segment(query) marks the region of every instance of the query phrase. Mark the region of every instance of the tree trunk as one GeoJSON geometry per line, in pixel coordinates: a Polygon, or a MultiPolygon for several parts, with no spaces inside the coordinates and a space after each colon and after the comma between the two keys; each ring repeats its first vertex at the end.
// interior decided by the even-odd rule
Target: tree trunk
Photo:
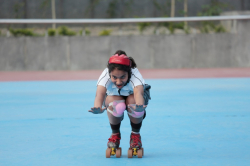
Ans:
{"type": "Polygon", "coordinates": [[[171,17],[175,17],[175,0],[171,0],[171,17]]]}
{"type": "MultiPolygon", "coordinates": [[[[51,5],[52,15],[52,19],[56,19],[56,13],[55,4],[55,0],[51,0],[51,5]]],[[[52,25],[53,30],[54,29],[56,29],[56,25],[54,22],[52,25]]]]}
{"type": "MultiPolygon", "coordinates": [[[[24,8],[23,9],[24,13],[23,11],[24,15],[23,17],[26,19],[28,18],[28,14],[26,13],[28,13],[27,0],[23,0],[24,8]]],[[[24,24],[24,28],[27,28],[27,24],[24,24]]]]}
{"type": "MultiPolygon", "coordinates": [[[[188,16],[187,12],[188,14],[188,0],[184,0],[184,16],[187,17],[188,16]]],[[[184,25],[185,27],[183,28],[187,28],[188,26],[187,20],[186,22],[185,20],[184,25]]]]}
{"type": "Polygon", "coordinates": [[[59,3],[60,11],[59,9],[60,13],[60,18],[64,18],[63,9],[63,0],[60,0],[59,3]]]}
{"type": "Polygon", "coordinates": [[[241,0],[241,10],[245,10],[245,0],[241,0]]]}

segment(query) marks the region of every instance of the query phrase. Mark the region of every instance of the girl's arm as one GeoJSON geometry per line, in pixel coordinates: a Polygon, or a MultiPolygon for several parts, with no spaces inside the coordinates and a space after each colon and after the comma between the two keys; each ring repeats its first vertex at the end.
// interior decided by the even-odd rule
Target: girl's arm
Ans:
{"type": "Polygon", "coordinates": [[[129,104],[128,107],[136,112],[142,112],[146,110],[144,109],[148,106],[146,105],[144,105],[144,87],[141,85],[139,85],[135,87],[134,90],[134,95],[135,103],[137,104],[129,104]]]}
{"type": "Polygon", "coordinates": [[[137,105],[144,105],[144,98],[143,97],[144,93],[144,89],[143,85],[139,85],[135,87],[134,90],[134,96],[136,104],[137,105]]]}
{"type": "Polygon", "coordinates": [[[103,105],[104,98],[106,94],[106,90],[108,90],[106,88],[100,85],[98,85],[97,88],[96,95],[94,103],[94,107],[98,107],[102,108],[102,103],[103,105]]]}
{"type": "Polygon", "coordinates": [[[104,100],[104,98],[106,94],[106,88],[100,85],[98,85],[97,88],[96,95],[94,103],[94,107],[90,108],[92,109],[88,111],[94,114],[99,114],[104,112],[106,108],[107,107],[102,108],[102,104],[104,100]]]}

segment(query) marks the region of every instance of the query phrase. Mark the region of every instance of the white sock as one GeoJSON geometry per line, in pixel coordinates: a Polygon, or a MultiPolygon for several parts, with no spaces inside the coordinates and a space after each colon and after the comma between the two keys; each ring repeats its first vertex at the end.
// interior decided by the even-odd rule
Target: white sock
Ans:
{"type": "Polygon", "coordinates": [[[135,134],[139,134],[141,133],[132,131],[131,133],[135,134]]]}

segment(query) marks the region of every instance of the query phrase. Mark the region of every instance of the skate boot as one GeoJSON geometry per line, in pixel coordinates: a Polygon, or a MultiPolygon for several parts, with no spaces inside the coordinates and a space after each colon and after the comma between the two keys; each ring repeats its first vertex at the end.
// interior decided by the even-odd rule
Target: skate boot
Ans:
{"type": "Polygon", "coordinates": [[[122,150],[119,146],[120,144],[120,140],[121,138],[120,133],[115,133],[117,134],[112,134],[110,138],[107,140],[109,140],[107,144],[108,147],[106,151],[106,158],[110,158],[111,154],[113,157],[115,154],[118,159],[119,157],[120,159],[122,150]]]}
{"type": "Polygon", "coordinates": [[[141,137],[139,133],[138,134],[132,133],[131,132],[130,141],[130,147],[128,151],[128,158],[132,158],[133,156],[137,156],[138,158],[142,158],[143,154],[144,156],[144,151],[142,147],[141,137]]]}

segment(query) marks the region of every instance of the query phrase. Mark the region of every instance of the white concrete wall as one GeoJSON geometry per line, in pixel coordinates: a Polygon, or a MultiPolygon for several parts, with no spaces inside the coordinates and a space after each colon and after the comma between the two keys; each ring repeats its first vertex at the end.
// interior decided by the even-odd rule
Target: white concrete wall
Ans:
{"type": "Polygon", "coordinates": [[[154,68],[207,68],[240,67],[250,67],[250,32],[249,34],[250,25],[250,21],[242,21],[237,24],[239,31],[236,33],[212,34],[180,35],[172,35],[132,36],[99,36],[93,37],[89,36],[75,37],[0,37],[0,70],[4,71],[23,70],[69,70],[102,69],[106,66],[108,59],[116,50],[121,49],[134,58],[139,68],[149,69],[154,68]]]}

